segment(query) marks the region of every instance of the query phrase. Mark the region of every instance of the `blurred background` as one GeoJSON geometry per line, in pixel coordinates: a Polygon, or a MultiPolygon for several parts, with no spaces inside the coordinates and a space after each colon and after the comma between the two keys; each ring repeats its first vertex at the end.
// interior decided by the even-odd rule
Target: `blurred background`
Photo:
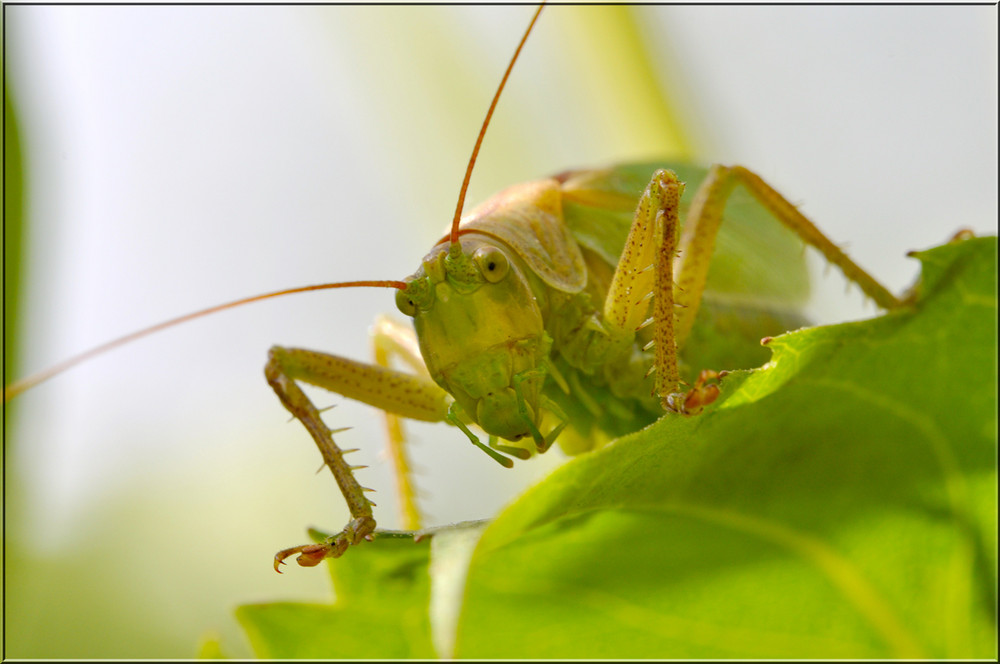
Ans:
{"type": "MultiPolygon", "coordinates": [[[[22,269],[10,331],[17,355],[5,356],[5,370],[22,376],[117,336],[186,312],[267,290],[338,280],[403,278],[414,270],[450,220],[469,153],[493,91],[533,10],[529,7],[127,7],[7,6],[4,24],[6,91],[20,141],[26,247],[14,260],[22,269]]],[[[942,243],[960,228],[997,232],[997,7],[765,7],[547,8],[502,98],[471,183],[469,207],[508,185],[563,170],[659,156],[748,165],[783,192],[862,265],[897,293],[913,281],[918,265],[904,253],[942,243]]],[[[329,601],[327,575],[293,566],[281,577],[270,569],[274,551],[306,541],[305,526],[340,529],[348,515],[306,432],[285,413],[262,377],[266,349],[275,342],[369,359],[368,327],[376,313],[395,311],[392,293],[371,290],[294,296],[201,320],[117,350],[31,391],[5,408],[5,575],[7,657],[188,657],[205,632],[220,633],[228,655],[250,655],[230,610],[239,603],[272,600],[329,601]]],[[[409,427],[430,524],[488,517],[563,459],[558,450],[505,471],[444,425],[409,427]]],[[[352,426],[337,441],[357,448],[361,483],[375,488],[381,527],[399,525],[376,410],[314,391],[331,427],[352,426]]],[[[874,315],[874,308],[816,261],[818,285],[808,312],[819,322],[834,322],[874,315]]]]}

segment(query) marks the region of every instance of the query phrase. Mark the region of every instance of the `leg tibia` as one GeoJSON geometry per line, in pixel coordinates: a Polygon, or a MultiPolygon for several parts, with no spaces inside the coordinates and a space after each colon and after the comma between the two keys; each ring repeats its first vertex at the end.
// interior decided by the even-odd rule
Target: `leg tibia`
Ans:
{"type": "Polygon", "coordinates": [[[350,466],[343,458],[343,452],[334,442],[331,431],[322,420],[318,410],[276,358],[273,350],[265,369],[265,374],[269,383],[287,410],[306,427],[316,443],[326,465],[332,472],[354,518],[372,517],[371,502],[364,496],[363,488],[357,483],[350,466]]]}
{"type": "Polygon", "coordinates": [[[899,306],[899,300],[843,252],[791,203],[754,173],[741,166],[730,167],[715,165],[710,170],[695,196],[689,211],[680,245],[680,256],[678,262],[678,301],[682,306],[678,316],[677,331],[678,345],[683,346],[696,316],[705,284],[723,210],[736,183],[741,184],[780,222],[799,236],[804,242],[820,251],[828,261],[839,267],[847,278],[855,283],[882,308],[889,309],[899,306]]]}
{"type": "Polygon", "coordinates": [[[729,195],[736,182],[729,176],[725,167],[716,165],[711,167],[692,200],[684,226],[679,245],[679,254],[676,266],[677,283],[676,298],[679,305],[676,323],[676,344],[682,349],[690,333],[699,309],[713,255],[717,233],[722,221],[722,213],[729,195]]]}
{"type": "Polygon", "coordinates": [[[343,458],[344,452],[334,442],[331,431],[322,420],[319,412],[294,381],[285,371],[272,353],[264,370],[268,381],[288,411],[305,426],[316,443],[326,465],[331,471],[348,505],[352,519],[342,532],[320,545],[307,545],[284,550],[275,555],[275,571],[287,556],[299,553],[299,564],[306,566],[315,565],[325,557],[341,555],[348,546],[358,543],[374,531],[375,521],[372,512],[372,504],[364,494],[364,489],[357,481],[350,466],[343,458]]]}
{"type": "Polygon", "coordinates": [[[678,349],[675,327],[675,296],[674,261],[677,249],[677,236],[679,225],[679,204],[683,187],[674,177],[674,182],[664,188],[660,214],[657,215],[656,236],[659,244],[657,260],[655,264],[654,317],[655,366],[655,392],[666,409],[670,396],[679,388],[678,349]]]}
{"type": "Polygon", "coordinates": [[[871,298],[883,309],[892,309],[900,304],[899,300],[827,238],[812,222],[799,212],[796,207],[754,173],[741,166],[734,166],[729,169],[738,180],[779,220],[795,232],[808,244],[819,250],[827,260],[839,267],[847,278],[857,284],[867,296],[871,298]]]}

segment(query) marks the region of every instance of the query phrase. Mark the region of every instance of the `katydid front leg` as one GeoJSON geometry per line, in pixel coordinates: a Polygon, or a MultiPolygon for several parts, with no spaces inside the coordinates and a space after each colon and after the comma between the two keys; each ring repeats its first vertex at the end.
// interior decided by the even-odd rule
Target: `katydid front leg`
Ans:
{"type": "Polygon", "coordinates": [[[343,458],[346,452],[335,444],[332,431],[322,421],[319,411],[294,381],[300,380],[369,404],[399,416],[432,422],[445,420],[449,413],[452,398],[428,377],[406,374],[381,366],[367,364],[336,356],[302,349],[291,349],[275,346],[270,350],[265,372],[268,381],[288,411],[306,427],[319,449],[326,466],[330,468],[348,505],[352,519],[343,530],[320,544],[303,545],[283,550],[275,556],[275,570],[290,555],[299,554],[298,561],[301,566],[314,566],[327,557],[340,557],[349,546],[370,538],[376,524],[371,510],[373,503],[364,495],[365,489],[355,479],[352,468],[343,458]]]}
{"type": "Polygon", "coordinates": [[[661,169],[655,172],[640,199],[628,237],[610,286],[604,308],[604,322],[621,337],[631,339],[639,328],[645,325],[650,296],[653,301],[655,391],[665,409],[672,409],[669,401],[677,392],[680,382],[674,326],[674,292],[673,265],[679,226],[679,205],[684,186],[673,172],[661,169]]]}

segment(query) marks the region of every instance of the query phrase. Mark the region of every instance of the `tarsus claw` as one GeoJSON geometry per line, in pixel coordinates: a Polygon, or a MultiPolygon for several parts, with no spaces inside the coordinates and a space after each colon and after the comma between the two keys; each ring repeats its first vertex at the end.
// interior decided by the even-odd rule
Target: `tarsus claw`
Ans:
{"type": "Polygon", "coordinates": [[[279,551],[274,558],[274,568],[276,572],[282,573],[278,566],[285,564],[284,559],[297,553],[300,554],[296,560],[300,566],[309,567],[317,565],[326,557],[330,554],[331,547],[330,544],[324,543],[322,544],[313,544],[297,546],[279,551]]]}
{"type": "Polygon", "coordinates": [[[689,392],[670,394],[667,398],[668,408],[680,414],[693,415],[700,413],[704,408],[716,400],[721,393],[717,384],[705,384],[709,381],[717,381],[727,375],[727,371],[718,372],[707,369],[701,371],[692,388],[689,392]]]}
{"type": "Polygon", "coordinates": [[[284,564],[285,559],[295,554],[299,554],[295,561],[302,567],[314,567],[328,557],[336,558],[342,556],[350,545],[359,543],[363,540],[372,541],[376,522],[371,516],[365,516],[352,520],[339,534],[326,538],[323,542],[297,546],[281,550],[274,557],[274,568],[276,572],[282,573],[278,566],[284,564]]]}

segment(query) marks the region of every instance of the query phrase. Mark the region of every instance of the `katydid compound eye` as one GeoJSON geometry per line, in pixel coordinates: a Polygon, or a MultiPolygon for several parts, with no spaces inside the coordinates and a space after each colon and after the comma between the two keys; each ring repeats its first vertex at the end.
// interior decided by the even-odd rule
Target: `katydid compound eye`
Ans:
{"type": "Polygon", "coordinates": [[[408,316],[412,317],[415,315],[416,307],[409,294],[404,290],[397,290],[395,295],[396,301],[396,305],[400,312],[408,316]]]}
{"type": "Polygon", "coordinates": [[[473,258],[486,280],[492,283],[500,281],[507,273],[509,269],[509,262],[504,252],[499,248],[481,248],[476,251],[473,258]]]}

